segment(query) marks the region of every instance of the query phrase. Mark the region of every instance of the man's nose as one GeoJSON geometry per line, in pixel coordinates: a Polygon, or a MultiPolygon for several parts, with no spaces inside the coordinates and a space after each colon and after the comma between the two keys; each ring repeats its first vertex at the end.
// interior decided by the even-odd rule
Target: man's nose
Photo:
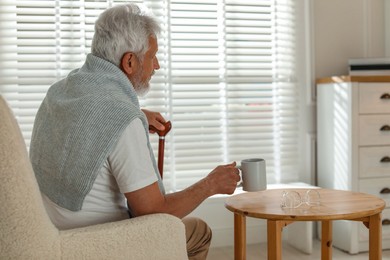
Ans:
{"type": "Polygon", "coordinates": [[[157,70],[161,67],[160,66],[157,58],[156,56],[154,63],[154,69],[157,70]]]}

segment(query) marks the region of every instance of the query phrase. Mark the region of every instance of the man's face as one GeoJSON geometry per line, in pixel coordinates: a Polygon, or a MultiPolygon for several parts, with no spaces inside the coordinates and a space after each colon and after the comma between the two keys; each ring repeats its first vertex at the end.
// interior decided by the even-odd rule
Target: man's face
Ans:
{"type": "Polygon", "coordinates": [[[134,75],[131,80],[133,84],[135,90],[138,95],[141,96],[145,95],[149,90],[150,86],[149,82],[150,80],[156,69],[157,71],[160,67],[156,56],[158,49],[157,38],[149,37],[149,48],[145,54],[143,60],[139,60],[135,67],[134,75]]]}

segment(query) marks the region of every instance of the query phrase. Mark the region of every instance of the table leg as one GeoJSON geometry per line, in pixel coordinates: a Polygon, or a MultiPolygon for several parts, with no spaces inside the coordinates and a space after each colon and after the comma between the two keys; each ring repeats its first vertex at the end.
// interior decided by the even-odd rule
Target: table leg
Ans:
{"type": "Polygon", "coordinates": [[[381,217],[381,213],[379,213],[369,217],[369,259],[372,260],[382,259],[382,228],[381,217]]]}
{"type": "Polygon", "coordinates": [[[322,221],[322,227],[321,225],[322,230],[321,239],[321,259],[324,260],[331,260],[332,258],[332,221],[322,221]]]}
{"type": "Polygon", "coordinates": [[[245,260],[246,258],[246,220],[245,216],[235,213],[234,216],[234,248],[235,260],[245,260]]]}
{"type": "Polygon", "coordinates": [[[267,223],[267,230],[268,250],[268,260],[281,260],[282,258],[282,243],[281,245],[282,237],[282,229],[284,225],[284,221],[280,221],[268,220],[267,223]]]}

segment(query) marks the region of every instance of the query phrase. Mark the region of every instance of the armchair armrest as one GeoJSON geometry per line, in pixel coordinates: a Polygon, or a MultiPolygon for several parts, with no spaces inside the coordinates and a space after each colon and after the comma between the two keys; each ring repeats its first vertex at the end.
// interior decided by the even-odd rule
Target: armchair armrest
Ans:
{"type": "Polygon", "coordinates": [[[86,227],[62,231],[60,231],[62,259],[135,259],[139,260],[144,259],[175,259],[180,260],[187,259],[185,230],[184,225],[180,219],[171,215],[165,214],[152,214],[127,220],[102,224],[86,227]]]}

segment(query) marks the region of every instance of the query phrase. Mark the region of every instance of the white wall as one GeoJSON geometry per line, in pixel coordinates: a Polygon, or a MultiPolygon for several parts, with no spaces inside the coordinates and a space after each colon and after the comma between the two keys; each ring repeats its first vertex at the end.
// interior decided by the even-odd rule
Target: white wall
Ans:
{"type": "Polygon", "coordinates": [[[386,57],[390,57],[390,0],[385,0],[385,45],[386,57]]]}
{"type": "Polygon", "coordinates": [[[388,0],[314,0],[314,44],[315,66],[315,77],[318,78],[339,75],[346,75],[348,72],[348,59],[355,58],[385,57],[385,28],[384,1],[390,1],[388,0]]]}

